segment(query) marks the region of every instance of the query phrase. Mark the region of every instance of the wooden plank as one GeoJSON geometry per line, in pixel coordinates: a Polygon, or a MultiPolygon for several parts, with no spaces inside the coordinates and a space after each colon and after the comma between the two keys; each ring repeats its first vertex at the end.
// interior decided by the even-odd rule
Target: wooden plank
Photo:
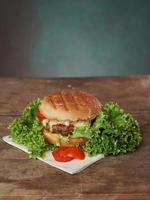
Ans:
{"type": "Polygon", "coordinates": [[[68,195],[62,196],[60,193],[59,195],[49,196],[47,197],[45,196],[41,198],[41,195],[34,195],[16,196],[10,196],[0,197],[0,200],[42,200],[52,200],[56,199],[67,200],[85,200],[83,199],[90,200],[121,200],[119,199],[124,200],[149,200],[149,194],[145,195],[145,194],[136,195],[132,195],[124,194],[123,195],[119,194],[115,194],[109,195],[105,194],[91,195],[77,195],[79,196],[68,195]]]}
{"type": "Polygon", "coordinates": [[[111,100],[116,101],[128,111],[132,113],[139,121],[143,135],[143,142],[136,152],[124,156],[108,157],[100,161],[99,161],[80,173],[75,175],[70,175],[52,167],[38,160],[29,160],[27,154],[1,141],[0,142],[0,199],[59,199],[57,198],[66,199],[128,199],[149,199],[150,193],[150,175],[149,171],[150,167],[150,136],[149,132],[150,128],[149,118],[150,114],[150,95],[149,91],[150,87],[150,76],[140,76],[142,77],[104,78],[67,79],[0,79],[1,87],[1,94],[0,101],[1,105],[0,114],[0,137],[10,134],[7,127],[10,122],[21,113],[21,111],[27,102],[35,98],[43,96],[52,91],[68,88],[68,85],[72,85],[75,89],[81,89],[92,93],[101,98],[103,102],[111,100]]]}
{"type": "Polygon", "coordinates": [[[83,90],[91,93],[95,95],[104,103],[110,101],[115,101],[122,105],[126,110],[131,112],[136,110],[137,112],[150,110],[150,105],[149,103],[150,99],[150,95],[149,91],[150,87],[150,76],[136,76],[132,77],[98,78],[100,77],[94,78],[75,78],[53,79],[10,79],[0,79],[0,86],[1,84],[0,93],[1,93],[0,102],[1,107],[0,112],[1,115],[18,115],[28,102],[39,97],[40,98],[52,92],[70,88],[83,90]]]}

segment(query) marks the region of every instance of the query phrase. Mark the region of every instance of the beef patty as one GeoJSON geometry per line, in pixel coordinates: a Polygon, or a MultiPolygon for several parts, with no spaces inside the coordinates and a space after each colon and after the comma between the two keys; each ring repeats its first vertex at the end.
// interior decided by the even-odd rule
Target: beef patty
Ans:
{"type": "Polygon", "coordinates": [[[58,133],[63,135],[67,135],[72,133],[74,129],[74,125],[72,124],[67,125],[61,124],[55,124],[57,125],[52,125],[52,133],[57,133],[58,135],[58,133]]]}

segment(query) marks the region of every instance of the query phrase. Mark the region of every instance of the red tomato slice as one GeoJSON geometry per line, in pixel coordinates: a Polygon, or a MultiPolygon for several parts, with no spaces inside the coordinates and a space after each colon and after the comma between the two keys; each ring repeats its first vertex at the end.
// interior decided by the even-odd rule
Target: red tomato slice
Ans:
{"type": "Polygon", "coordinates": [[[76,147],[69,147],[64,151],[66,152],[64,152],[66,156],[75,158],[76,159],[83,160],[85,158],[85,154],[84,153],[80,148],[76,147]]]}
{"type": "Polygon", "coordinates": [[[37,118],[41,121],[47,118],[38,110],[36,113],[37,118]]]}
{"type": "Polygon", "coordinates": [[[55,160],[61,162],[67,162],[72,160],[75,159],[83,160],[85,157],[85,156],[84,152],[80,149],[76,147],[59,147],[59,148],[52,152],[52,154],[55,160]]]}
{"type": "Polygon", "coordinates": [[[52,154],[55,160],[59,162],[67,162],[73,160],[73,157],[70,157],[66,156],[64,152],[65,152],[65,150],[69,147],[59,147],[59,148],[52,152],[52,154]]]}

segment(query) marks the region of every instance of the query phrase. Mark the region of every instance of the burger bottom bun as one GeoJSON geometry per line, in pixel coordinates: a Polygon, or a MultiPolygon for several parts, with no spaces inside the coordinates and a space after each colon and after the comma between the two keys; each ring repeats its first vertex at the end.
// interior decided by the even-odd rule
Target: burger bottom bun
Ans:
{"type": "MultiPolygon", "coordinates": [[[[60,146],[67,146],[65,147],[80,145],[84,145],[87,141],[88,139],[84,137],[80,137],[76,138],[70,138],[69,141],[64,141],[62,138],[60,141],[60,146]]],[[[58,139],[57,138],[58,134],[54,134],[49,132],[45,130],[44,131],[43,133],[45,138],[46,138],[48,142],[54,145],[56,145],[58,143],[58,139]]]]}

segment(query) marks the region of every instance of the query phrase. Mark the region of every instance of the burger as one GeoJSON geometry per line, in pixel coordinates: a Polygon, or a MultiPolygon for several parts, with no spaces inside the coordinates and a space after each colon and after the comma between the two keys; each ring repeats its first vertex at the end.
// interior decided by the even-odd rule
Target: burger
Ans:
{"type": "Polygon", "coordinates": [[[43,127],[43,132],[44,136],[48,142],[54,145],[61,146],[71,146],[84,145],[88,140],[88,132],[86,135],[86,132],[81,130],[79,135],[76,130],[78,130],[81,128],[85,130],[90,125],[92,120],[96,117],[101,110],[102,106],[101,102],[94,96],[85,92],[78,90],[66,90],[64,91],[58,92],[50,94],[42,99],[40,104],[39,111],[44,117],[42,121],[43,127]]]}
{"type": "Polygon", "coordinates": [[[112,155],[125,154],[129,152],[133,152],[140,143],[142,139],[142,136],[138,122],[131,114],[127,113],[116,103],[111,102],[103,105],[103,109],[101,103],[95,96],[79,90],[64,90],[66,91],[57,92],[50,94],[42,99],[37,99],[30,102],[24,110],[21,116],[13,120],[9,127],[11,134],[10,136],[14,142],[21,144],[27,147],[31,157],[34,158],[42,157],[46,151],[50,150],[55,160],[65,162],[73,158],[82,159],[85,157],[84,152],[89,156],[95,156],[101,153],[105,155],[112,155]]]}

